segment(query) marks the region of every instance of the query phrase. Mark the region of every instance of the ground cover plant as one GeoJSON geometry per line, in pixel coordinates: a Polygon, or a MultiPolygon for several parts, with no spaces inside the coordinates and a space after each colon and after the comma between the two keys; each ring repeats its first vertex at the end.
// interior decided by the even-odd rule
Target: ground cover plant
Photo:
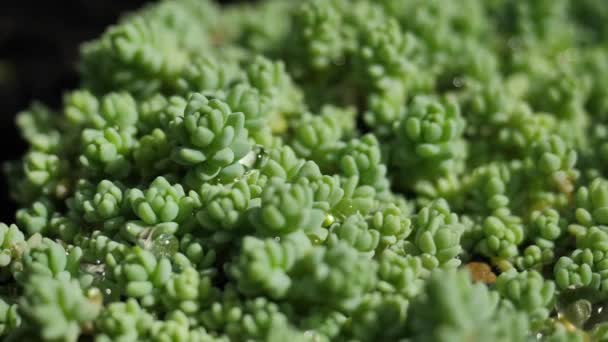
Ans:
{"type": "Polygon", "coordinates": [[[600,0],[302,0],[269,0],[250,5],[222,7],[204,0],[165,0],[128,15],[95,40],[82,45],[80,60],[81,87],[65,94],[62,107],[55,110],[37,102],[17,116],[16,124],[30,148],[22,159],[5,165],[13,199],[20,205],[13,222],[0,225],[0,334],[6,341],[528,341],[608,341],[608,191],[608,4],[600,0]]]}

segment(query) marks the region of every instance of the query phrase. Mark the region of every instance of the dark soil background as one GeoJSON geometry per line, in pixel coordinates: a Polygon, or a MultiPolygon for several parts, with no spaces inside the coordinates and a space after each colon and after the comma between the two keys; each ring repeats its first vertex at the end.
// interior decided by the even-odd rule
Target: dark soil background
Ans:
{"type": "MultiPolygon", "coordinates": [[[[53,1],[31,0],[1,0],[0,6],[0,165],[8,160],[18,159],[26,149],[25,143],[21,140],[14,124],[14,116],[36,99],[52,107],[56,107],[60,105],[63,92],[77,87],[78,81],[76,66],[79,44],[99,36],[107,26],[117,21],[121,13],[134,10],[151,1],[135,0],[63,0],[53,1]]],[[[0,174],[0,222],[10,223],[14,221],[15,206],[8,196],[7,184],[4,176],[0,174]]],[[[224,4],[238,2],[225,0],[216,2],[224,4]]]]}

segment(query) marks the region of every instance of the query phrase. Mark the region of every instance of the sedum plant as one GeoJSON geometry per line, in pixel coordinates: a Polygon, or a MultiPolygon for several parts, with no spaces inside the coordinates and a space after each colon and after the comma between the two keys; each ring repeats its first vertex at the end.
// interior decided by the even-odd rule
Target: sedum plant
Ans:
{"type": "Polygon", "coordinates": [[[608,4],[598,0],[461,0],[261,0],[253,4],[218,5],[211,0],[161,0],[125,16],[96,39],[82,45],[80,57],[81,87],[65,93],[60,109],[36,103],[16,115],[16,125],[29,148],[20,160],[7,162],[4,169],[17,210],[11,223],[0,223],[0,338],[9,341],[165,341],[184,342],[273,341],[603,341],[608,339],[608,29],[608,4]]]}

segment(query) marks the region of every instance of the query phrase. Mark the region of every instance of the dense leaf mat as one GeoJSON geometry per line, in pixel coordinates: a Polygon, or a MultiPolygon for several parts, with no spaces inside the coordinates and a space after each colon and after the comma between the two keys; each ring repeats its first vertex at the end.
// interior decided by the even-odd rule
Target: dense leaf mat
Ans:
{"type": "Polygon", "coordinates": [[[222,7],[203,0],[166,0],[129,15],[81,49],[81,88],[65,94],[62,109],[55,111],[37,103],[18,115],[17,125],[30,147],[23,159],[6,165],[12,195],[19,205],[14,224],[0,226],[0,333],[8,341],[294,341],[575,341],[608,340],[608,179],[608,81],[608,4],[602,0],[344,0],[266,1],[253,5],[222,7]]]}

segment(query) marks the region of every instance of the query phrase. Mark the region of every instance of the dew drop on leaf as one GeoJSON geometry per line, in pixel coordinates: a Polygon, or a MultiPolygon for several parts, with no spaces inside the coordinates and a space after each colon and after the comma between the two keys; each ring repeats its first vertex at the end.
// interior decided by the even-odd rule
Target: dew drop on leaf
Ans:
{"type": "Polygon", "coordinates": [[[159,258],[164,257],[170,257],[174,255],[178,250],[178,241],[176,237],[170,234],[163,233],[158,236],[153,242],[151,250],[154,255],[159,258]]]}

